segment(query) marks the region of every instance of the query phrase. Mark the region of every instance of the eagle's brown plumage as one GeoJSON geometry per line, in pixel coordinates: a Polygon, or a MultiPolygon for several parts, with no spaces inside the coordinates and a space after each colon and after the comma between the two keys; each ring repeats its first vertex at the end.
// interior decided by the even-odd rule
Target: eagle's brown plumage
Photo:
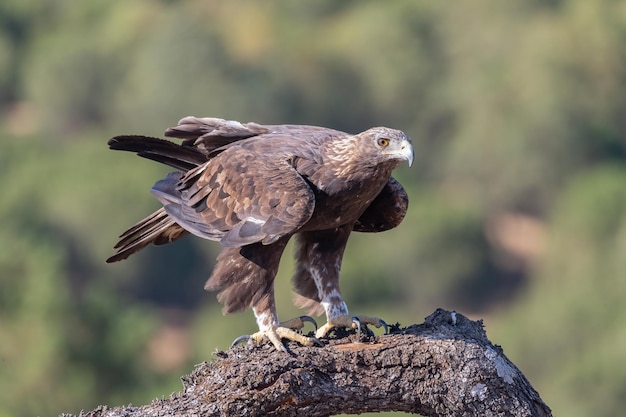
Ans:
{"type": "Polygon", "coordinates": [[[282,253],[291,236],[297,235],[296,270],[293,281],[300,305],[324,308],[329,321],[349,314],[341,298],[338,282],[342,255],[351,231],[377,232],[396,227],[402,220],[408,207],[408,198],[403,188],[390,174],[403,161],[413,162],[413,151],[410,140],[403,132],[383,127],[373,128],[356,135],[315,126],[245,124],[221,119],[186,117],[175,127],[168,129],[164,135],[183,139],[181,146],[166,140],[141,136],[117,136],[109,141],[110,148],[135,152],[140,156],[172,166],[178,170],[155,184],[152,192],[164,206],[122,234],[116,246],[117,252],[107,262],[122,260],[149,244],[163,245],[191,233],[203,238],[218,241],[224,246],[205,288],[217,291],[226,313],[252,307],[261,332],[279,325],[274,302],[273,283],[282,253]]]}

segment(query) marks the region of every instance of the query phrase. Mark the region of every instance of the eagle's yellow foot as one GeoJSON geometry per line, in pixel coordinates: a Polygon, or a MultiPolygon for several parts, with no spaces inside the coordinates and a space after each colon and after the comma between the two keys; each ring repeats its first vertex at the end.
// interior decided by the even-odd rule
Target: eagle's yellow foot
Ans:
{"type": "Polygon", "coordinates": [[[372,325],[378,328],[383,327],[385,331],[385,334],[388,334],[388,325],[381,319],[376,317],[360,315],[361,316],[353,316],[345,315],[336,317],[330,320],[316,331],[316,338],[321,338],[326,336],[333,328],[351,328],[357,330],[357,334],[360,338],[361,329],[362,325],[372,325]]]}
{"type": "Polygon", "coordinates": [[[239,343],[247,342],[251,342],[255,344],[260,344],[266,338],[270,340],[276,349],[288,353],[288,351],[281,339],[286,339],[294,341],[304,346],[323,346],[319,340],[313,337],[307,337],[298,332],[303,327],[305,322],[310,322],[314,324],[317,330],[317,324],[314,319],[308,316],[301,316],[281,323],[276,326],[271,326],[265,330],[257,332],[251,335],[240,336],[231,343],[231,348],[239,343]]]}

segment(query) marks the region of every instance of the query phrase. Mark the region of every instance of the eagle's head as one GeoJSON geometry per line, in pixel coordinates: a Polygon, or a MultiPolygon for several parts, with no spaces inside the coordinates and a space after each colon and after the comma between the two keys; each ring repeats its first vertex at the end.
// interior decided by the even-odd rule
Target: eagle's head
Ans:
{"type": "Polygon", "coordinates": [[[410,137],[401,131],[384,127],[374,127],[356,136],[361,136],[361,145],[367,152],[369,156],[379,163],[391,162],[394,167],[405,161],[411,166],[414,159],[414,152],[410,137]]]}
{"type": "Polygon", "coordinates": [[[361,177],[389,175],[393,169],[405,161],[411,166],[414,158],[414,153],[411,140],[404,132],[384,127],[374,127],[358,134],[335,138],[327,142],[323,153],[325,162],[332,171],[335,177],[349,180],[361,177]],[[382,174],[383,170],[387,174],[382,174]]]}

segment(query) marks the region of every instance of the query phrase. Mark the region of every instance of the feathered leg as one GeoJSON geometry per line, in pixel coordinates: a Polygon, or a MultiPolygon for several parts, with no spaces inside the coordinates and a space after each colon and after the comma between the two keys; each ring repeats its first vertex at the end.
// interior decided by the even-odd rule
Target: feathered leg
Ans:
{"type": "Polygon", "coordinates": [[[274,281],[278,268],[281,256],[290,237],[285,237],[270,245],[265,245],[258,243],[237,248],[224,248],[217,259],[217,264],[211,276],[205,286],[205,290],[219,291],[218,300],[224,304],[223,310],[224,314],[242,310],[252,307],[259,327],[259,332],[236,339],[233,344],[246,340],[251,340],[256,343],[260,343],[266,336],[278,350],[287,351],[281,340],[283,338],[295,341],[306,346],[311,346],[319,343],[316,339],[307,337],[295,331],[301,329],[305,321],[312,321],[305,317],[292,320],[285,323],[280,323],[277,315],[274,294],[274,281]]]}
{"type": "Polygon", "coordinates": [[[387,327],[384,321],[378,318],[369,316],[350,316],[346,304],[342,298],[339,286],[339,280],[342,258],[353,224],[348,224],[338,228],[323,231],[301,232],[296,236],[297,242],[296,256],[297,268],[293,278],[295,291],[298,296],[297,302],[302,306],[314,308],[321,305],[327,317],[327,323],[316,331],[316,338],[325,337],[333,328],[340,327],[360,329],[362,324],[370,324],[376,327],[387,327]]]}

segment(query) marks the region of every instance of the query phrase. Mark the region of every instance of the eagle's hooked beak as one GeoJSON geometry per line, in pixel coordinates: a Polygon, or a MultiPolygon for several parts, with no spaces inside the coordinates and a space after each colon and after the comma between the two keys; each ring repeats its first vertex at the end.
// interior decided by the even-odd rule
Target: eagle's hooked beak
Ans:
{"type": "Polygon", "coordinates": [[[410,141],[405,139],[401,142],[400,146],[400,150],[399,154],[404,157],[404,159],[408,162],[409,168],[412,164],[414,159],[414,150],[410,141]]]}

